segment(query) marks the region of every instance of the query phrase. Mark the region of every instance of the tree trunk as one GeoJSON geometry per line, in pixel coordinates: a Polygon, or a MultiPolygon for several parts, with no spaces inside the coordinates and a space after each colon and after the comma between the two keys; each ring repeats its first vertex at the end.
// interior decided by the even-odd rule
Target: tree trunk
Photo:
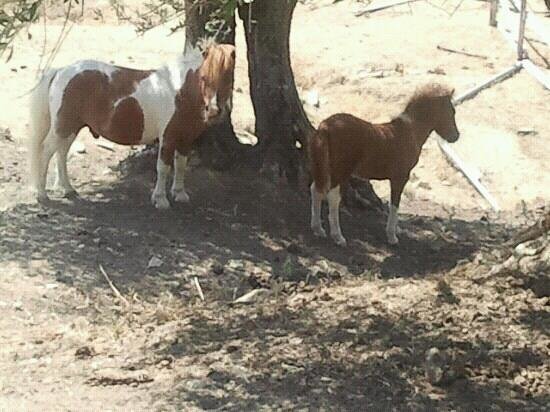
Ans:
{"type": "Polygon", "coordinates": [[[258,150],[259,160],[264,167],[274,163],[285,173],[289,182],[296,184],[301,170],[305,164],[305,150],[299,150],[296,146],[297,141],[305,149],[308,136],[314,130],[304,111],[297,92],[290,61],[289,40],[292,16],[297,0],[256,0],[251,3],[239,5],[239,15],[244,23],[249,71],[250,92],[256,118],[255,131],[259,139],[258,150]]]}
{"type": "MultiPolygon", "coordinates": [[[[256,119],[255,131],[259,141],[256,147],[240,144],[236,139],[229,115],[220,125],[209,128],[198,142],[198,152],[202,162],[208,166],[220,169],[233,165],[244,166],[256,168],[276,166],[284,172],[290,184],[297,185],[299,177],[310,177],[304,171],[306,164],[306,150],[308,137],[314,130],[305,113],[298,95],[290,62],[289,41],[292,18],[297,0],[256,0],[251,3],[244,3],[239,6],[239,16],[244,22],[250,85],[250,92],[256,119]],[[296,142],[301,143],[301,150],[296,147],[296,142]]],[[[207,36],[206,27],[216,3],[198,0],[185,0],[186,10],[186,43],[193,46],[200,38],[207,36]]],[[[352,178],[343,201],[350,205],[354,204],[371,209],[381,209],[382,202],[374,192],[371,185],[352,178]]],[[[235,20],[229,23],[229,30],[221,31],[216,41],[235,44],[235,20]]]]}
{"type": "MultiPolygon", "coordinates": [[[[202,163],[207,166],[217,169],[225,169],[232,165],[245,149],[237,140],[231,121],[231,113],[228,113],[225,118],[218,123],[209,127],[197,141],[195,148],[202,163]]],[[[197,0],[185,0],[185,7],[186,19],[185,23],[186,37],[186,48],[195,46],[200,39],[213,36],[211,32],[207,32],[206,26],[211,20],[212,13],[220,6],[216,2],[197,0]]],[[[227,20],[224,26],[217,30],[214,40],[221,43],[235,44],[235,17],[227,20]]]]}

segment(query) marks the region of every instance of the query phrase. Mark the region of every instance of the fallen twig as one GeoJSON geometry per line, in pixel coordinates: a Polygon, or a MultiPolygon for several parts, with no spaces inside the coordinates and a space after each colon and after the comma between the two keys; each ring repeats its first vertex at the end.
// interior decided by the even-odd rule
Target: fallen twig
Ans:
{"type": "Polygon", "coordinates": [[[110,145],[103,142],[96,142],[96,145],[101,148],[109,151],[113,152],[115,151],[113,147],[110,146],[110,145]]]}
{"type": "Polygon", "coordinates": [[[542,84],[545,88],[550,90],[550,77],[545,70],[542,69],[533,63],[529,59],[525,59],[521,61],[522,67],[532,76],[542,84]]]}
{"type": "Polygon", "coordinates": [[[546,66],[547,69],[550,69],[550,61],[533,45],[533,41],[530,39],[526,37],[524,39],[527,43],[533,50],[537,56],[539,56],[546,66]]]}
{"type": "Polygon", "coordinates": [[[544,234],[550,232],[550,210],[545,216],[540,219],[533,225],[521,231],[512,238],[508,243],[511,247],[515,247],[522,243],[535,239],[544,234]]]}
{"type": "Polygon", "coordinates": [[[107,281],[112,290],[117,298],[121,301],[127,306],[129,306],[130,305],[128,301],[118,290],[109,277],[104,269],[100,263],[99,268],[101,272],[107,281]]]}
{"type": "MultiPolygon", "coordinates": [[[[550,31],[547,25],[535,15],[536,14],[532,12],[527,14],[526,20],[526,24],[529,29],[535,33],[542,39],[546,39],[550,38],[550,31]]],[[[512,6],[515,12],[520,12],[521,8],[521,4],[515,2],[519,0],[509,0],[509,2],[512,6]]],[[[503,6],[503,10],[507,11],[507,8],[503,6]]]]}
{"type": "Polygon", "coordinates": [[[437,49],[451,53],[464,55],[470,57],[479,58],[485,60],[487,59],[487,56],[461,51],[448,48],[438,45],[437,44],[437,49]]]}
{"type": "Polygon", "coordinates": [[[452,100],[455,105],[460,104],[465,101],[474,97],[481,91],[512,76],[521,70],[522,66],[521,62],[517,62],[511,67],[503,71],[492,77],[480,85],[476,86],[459,96],[452,100]]]}
{"type": "Polygon", "coordinates": [[[369,8],[365,10],[356,13],[355,16],[358,17],[371,14],[372,13],[390,8],[397,6],[402,5],[408,4],[416,2],[421,0],[405,0],[407,1],[402,1],[395,3],[394,3],[387,5],[369,8]]]}
{"type": "Polygon", "coordinates": [[[459,170],[485,199],[497,213],[500,209],[495,199],[480,181],[477,173],[476,173],[466,164],[459,157],[449,145],[448,143],[439,138],[437,140],[440,148],[452,165],[459,170]]]}
{"type": "Polygon", "coordinates": [[[199,296],[202,301],[205,301],[205,298],[201,287],[197,276],[194,276],[193,278],[194,284],[198,292],[199,296]]]}
{"type": "Polygon", "coordinates": [[[550,69],[550,62],[533,44],[533,43],[532,39],[525,37],[524,38],[524,39],[534,52],[542,59],[545,64],[547,69],[550,69]]]}
{"type": "Polygon", "coordinates": [[[254,303],[266,297],[270,294],[270,290],[263,288],[259,288],[261,289],[254,289],[238,298],[233,301],[232,304],[249,304],[254,303]]]}

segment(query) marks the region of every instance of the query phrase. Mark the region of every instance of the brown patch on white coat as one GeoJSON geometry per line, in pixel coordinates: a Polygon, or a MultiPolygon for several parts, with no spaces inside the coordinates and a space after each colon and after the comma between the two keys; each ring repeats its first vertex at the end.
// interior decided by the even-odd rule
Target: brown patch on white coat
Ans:
{"type": "Polygon", "coordinates": [[[176,66],[169,66],[156,70],[136,70],[94,61],[82,61],[66,67],[53,70],[44,76],[32,96],[31,121],[34,130],[30,138],[30,148],[31,178],[39,199],[47,197],[45,188],[48,165],[53,154],[58,153],[57,184],[65,194],[75,193],[68,179],[66,167],[67,153],[78,132],[87,126],[95,137],[102,136],[116,143],[125,145],[148,144],[159,138],[161,148],[157,165],[158,177],[152,199],[157,208],[169,207],[165,188],[168,169],[174,164],[176,173],[172,190],[176,200],[188,201],[183,184],[186,157],[193,143],[210,124],[231,108],[235,54],[234,46],[213,44],[202,53],[194,49],[181,59],[176,66]]]}

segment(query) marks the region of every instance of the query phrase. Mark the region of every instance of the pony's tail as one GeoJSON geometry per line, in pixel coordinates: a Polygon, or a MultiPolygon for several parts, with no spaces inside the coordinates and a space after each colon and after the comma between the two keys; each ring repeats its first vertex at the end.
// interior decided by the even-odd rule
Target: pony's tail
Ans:
{"type": "Polygon", "coordinates": [[[57,74],[57,69],[49,69],[43,76],[32,92],[30,98],[30,110],[29,114],[30,134],[28,138],[28,147],[31,185],[33,188],[37,188],[39,179],[41,158],[43,142],[49,132],[51,125],[51,121],[49,105],[49,90],[53,77],[57,74]]]}
{"type": "Polygon", "coordinates": [[[317,193],[326,194],[330,188],[330,170],[329,147],[329,132],[328,127],[323,121],[309,139],[309,154],[311,166],[311,172],[317,193]]]}

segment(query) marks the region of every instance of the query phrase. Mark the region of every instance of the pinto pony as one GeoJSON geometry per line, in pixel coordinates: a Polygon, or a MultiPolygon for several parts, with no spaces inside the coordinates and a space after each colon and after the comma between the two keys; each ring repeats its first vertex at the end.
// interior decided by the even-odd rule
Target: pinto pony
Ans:
{"type": "Polygon", "coordinates": [[[361,178],[378,180],[389,179],[391,187],[391,201],[386,228],[387,239],[390,244],[398,244],[397,231],[397,214],[402,192],[412,170],[417,163],[423,146],[431,132],[435,131],[448,142],[454,142],[460,137],[455,121],[455,111],[452,101],[453,91],[437,84],[430,84],[416,91],[408,102],[405,111],[388,123],[380,124],[373,124],[346,113],[336,114],[324,120],[310,139],[309,148],[313,182],[310,188],[311,194],[311,228],[317,236],[326,237],[321,221],[321,211],[322,201],[326,196],[329,207],[329,221],[331,238],[340,246],[345,246],[346,241],[342,234],[339,221],[340,187],[353,175],[361,178]]]}
{"type": "Polygon", "coordinates": [[[159,138],[160,146],[157,162],[157,179],[151,200],[157,209],[170,207],[166,192],[166,183],[170,168],[174,165],[174,177],[171,193],[175,201],[187,202],[189,198],[184,188],[184,176],[188,155],[192,144],[209,125],[221,118],[225,111],[231,111],[235,60],[235,49],[233,45],[211,44],[202,51],[193,48],[173,64],[165,66],[157,70],[137,70],[90,60],[51,70],[41,79],[31,98],[31,124],[30,151],[31,181],[39,201],[47,199],[46,180],[48,166],[53,154],[57,153],[57,175],[56,186],[64,195],[75,194],[67,173],[67,153],[81,128],[88,127],[95,138],[101,136],[113,142],[124,145],[150,144],[159,138]]]}

